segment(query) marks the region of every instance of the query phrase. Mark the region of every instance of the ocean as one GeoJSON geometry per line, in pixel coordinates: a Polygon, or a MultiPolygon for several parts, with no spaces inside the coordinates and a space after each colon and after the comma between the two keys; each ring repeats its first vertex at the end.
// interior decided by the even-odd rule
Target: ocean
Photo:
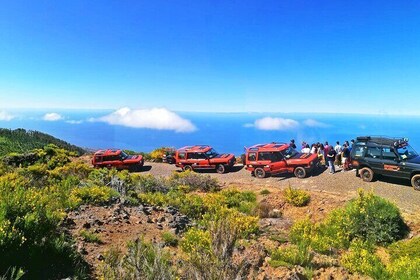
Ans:
{"type": "Polygon", "coordinates": [[[164,146],[177,148],[188,145],[203,144],[211,145],[220,153],[233,153],[238,156],[244,152],[244,148],[258,143],[275,142],[288,142],[294,138],[298,147],[303,140],[309,143],[328,141],[330,143],[349,141],[363,135],[378,135],[409,138],[411,146],[418,151],[420,150],[420,117],[380,115],[311,114],[297,113],[194,113],[176,112],[180,117],[190,120],[197,129],[192,132],[178,132],[174,131],[127,127],[119,125],[114,125],[94,120],[113,112],[109,110],[53,110],[62,118],[54,121],[47,121],[43,119],[44,115],[52,110],[15,110],[9,113],[15,117],[10,120],[0,120],[0,127],[13,129],[20,128],[45,132],[73,144],[86,148],[94,149],[117,148],[148,152],[156,148],[164,146]],[[274,130],[266,130],[268,127],[259,127],[257,121],[270,116],[269,121],[286,120],[286,127],[281,126],[274,130]]]}

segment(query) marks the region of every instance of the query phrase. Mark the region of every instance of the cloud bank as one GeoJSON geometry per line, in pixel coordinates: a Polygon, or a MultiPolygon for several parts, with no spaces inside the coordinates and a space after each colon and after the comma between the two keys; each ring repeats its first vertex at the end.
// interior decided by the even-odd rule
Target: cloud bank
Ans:
{"type": "Polygon", "coordinates": [[[172,130],[176,132],[192,132],[197,129],[190,120],[181,117],[175,113],[164,108],[140,109],[134,110],[127,107],[124,107],[110,114],[95,120],[100,121],[113,125],[118,125],[136,128],[144,128],[160,130],[172,130]]]}
{"type": "Polygon", "coordinates": [[[14,116],[10,114],[5,111],[0,111],[0,121],[9,121],[13,119],[14,117],[14,116]]]}
{"type": "Polygon", "coordinates": [[[46,113],[43,117],[42,119],[46,121],[55,121],[62,120],[63,118],[60,114],[56,113],[46,113]]]}
{"type": "Polygon", "coordinates": [[[313,119],[308,119],[303,122],[304,124],[305,125],[309,127],[315,127],[324,128],[329,127],[329,125],[322,122],[317,121],[313,119]]]}
{"type": "Polygon", "coordinates": [[[266,117],[258,119],[253,123],[247,123],[242,126],[248,128],[253,127],[260,130],[289,130],[294,129],[302,125],[313,128],[325,128],[330,127],[330,125],[317,121],[313,119],[308,119],[301,122],[301,123],[295,120],[291,119],[282,118],[276,117],[266,117]]]}
{"type": "Polygon", "coordinates": [[[250,124],[245,124],[245,127],[252,127],[252,126],[260,130],[285,130],[292,129],[300,125],[297,121],[290,119],[279,118],[267,117],[263,117],[265,118],[257,119],[252,125],[250,124]]]}

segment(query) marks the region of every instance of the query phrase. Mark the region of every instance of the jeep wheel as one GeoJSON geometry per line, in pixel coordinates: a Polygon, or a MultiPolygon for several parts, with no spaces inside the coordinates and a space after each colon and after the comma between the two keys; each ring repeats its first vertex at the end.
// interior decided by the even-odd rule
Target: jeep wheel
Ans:
{"type": "Polygon", "coordinates": [[[371,168],[365,167],[359,170],[360,177],[361,177],[363,181],[368,182],[372,182],[372,181],[374,177],[374,173],[371,168]]]}
{"type": "Polygon", "coordinates": [[[216,169],[217,173],[221,174],[225,173],[226,169],[224,165],[222,164],[218,164],[220,165],[217,165],[216,169]]]}
{"type": "Polygon", "coordinates": [[[411,180],[411,184],[415,190],[420,191],[420,174],[416,174],[418,175],[414,175],[411,180]]]}
{"type": "Polygon", "coordinates": [[[302,167],[296,167],[294,171],[294,175],[298,178],[300,179],[305,178],[307,174],[306,170],[302,167]]]}
{"type": "Polygon", "coordinates": [[[193,171],[193,169],[191,165],[186,165],[181,169],[184,171],[193,171]]]}
{"type": "Polygon", "coordinates": [[[256,177],[261,179],[266,177],[266,173],[264,169],[262,168],[256,168],[254,172],[254,173],[256,177]]]}

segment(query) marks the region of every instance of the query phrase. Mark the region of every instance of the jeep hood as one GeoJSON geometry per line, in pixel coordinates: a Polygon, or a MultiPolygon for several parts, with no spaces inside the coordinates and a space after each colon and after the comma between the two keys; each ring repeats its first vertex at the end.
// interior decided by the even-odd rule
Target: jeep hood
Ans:
{"type": "Polygon", "coordinates": [[[218,154],[218,155],[213,158],[213,159],[222,158],[224,159],[227,158],[233,157],[233,154],[218,154]]]}
{"type": "Polygon", "coordinates": [[[314,160],[317,160],[318,157],[317,154],[310,154],[302,153],[298,153],[293,157],[287,160],[290,163],[303,163],[307,164],[314,160]]]}
{"type": "Polygon", "coordinates": [[[416,157],[406,161],[407,162],[415,164],[420,164],[420,156],[418,156],[416,157]]]}

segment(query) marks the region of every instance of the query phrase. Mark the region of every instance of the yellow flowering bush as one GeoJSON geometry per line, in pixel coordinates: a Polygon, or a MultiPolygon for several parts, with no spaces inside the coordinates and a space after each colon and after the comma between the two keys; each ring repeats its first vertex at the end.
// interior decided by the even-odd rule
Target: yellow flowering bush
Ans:
{"type": "Polygon", "coordinates": [[[109,203],[113,199],[119,196],[118,192],[108,187],[104,186],[88,186],[86,187],[81,187],[75,188],[71,191],[70,195],[70,199],[78,204],[82,204],[83,203],[88,204],[101,205],[109,203]]]}
{"type": "Polygon", "coordinates": [[[211,245],[212,242],[210,232],[196,228],[190,228],[185,234],[181,241],[180,246],[183,252],[187,254],[191,258],[197,257],[197,254],[204,254],[208,256],[212,256],[211,245]]]}
{"type": "Polygon", "coordinates": [[[359,273],[370,276],[375,279],[389,279],[389,275],[381,261],[379,257],[375,254],[373,246],[367,242],[360,240],[354,240],[351,244],[348,252],[344,253],[341,258],[341,264],[351,272],[355,273],[359,273]]]}
{"type": "Polygon", "coordinates": [[[301,207],[305,206],[309,203],[310,199],[310,194],[307,192],[303,190],[294,189],[289,186],[284,192],[284,194],[286,201],[294,206],[301,207]]]}

